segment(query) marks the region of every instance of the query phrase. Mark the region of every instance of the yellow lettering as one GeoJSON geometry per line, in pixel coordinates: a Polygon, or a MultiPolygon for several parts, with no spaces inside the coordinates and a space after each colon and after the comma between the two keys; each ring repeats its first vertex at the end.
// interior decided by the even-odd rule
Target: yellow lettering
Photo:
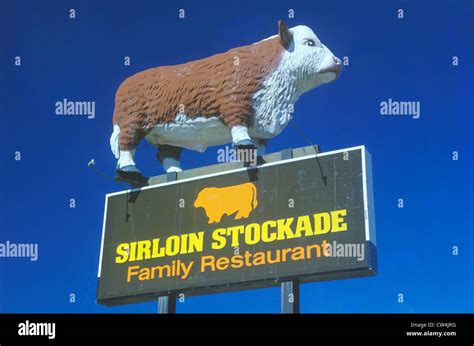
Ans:
{"type": "Polygon", "coordinates": [[[151,242],[148,240],[144,240],[146,241],[141,241],[137,242],[137,253],[136,260],[149,259],[151,255],[151,242]]]}
{"type": "Polygon", "coordinates": [[[128,267],[127,276],[127,282],[130,282],[132,276],[138,275],[138,271],[135,270],[141,267],[137,265],[138,266],[132,266],[128,267]]]}
{"type": "Polygon", "coordinates": [[[269,235],[268,230],[269,227],[275,227],[276,225],[276,221],[270,220],[272,221],[267,221],[262,224],[262,232],[261,236],[263,241],[266,242],[271,242],[276,240],[277,234],[275,233],[271,233],[273,234],[269,235]]]}
{"type": "Polygon", "coordinates": [[[229,266],[230,261],[229,258],[225,257],[220,257],[216,262],[216,268],[219,270],[224,270],[228,268],[229,266]]]}
{"type": "Polygon", "coordinates": [[[345,209],[343,210],[339,210],[331,212],[332,222],[332,232],[346,231],[347,229],[347,224],[342,217],[347,215],[347,210],[345,209]]]}
{"type": "Polygon", "coordinates": [[[210,267],[211,271],[215,271],[215,257],[211,255],[209,256],[202,256],[201,259],[201,272],[204,272],[206,267],[210,267]]]}
{"type": "Polygon", "coordinates": [[[256,252],[253,256],[253,260],[252,265],[256,265],[254,266],[260,265],[264,265],[265,263],[265,254],[262,252],[256,252]]]}
{"type": "Polygon", "coordinates": [[[152,272],[151,275],[153,279],[154,279],[156,275],[155,273],[158,271],[159,273],[158,277],[162,279],[165,269],[167,272],[166,276],[169,277],[171,269],[169,265],[163,265],[161,266],[156,266],[151,268],[152,272]]]}
{"type": "Polygon", "coordinates": [[[132,242],[131,241],[130,246],[129,261],[135,261],[136,259],[136,247],[137,243],[136,242],[132,242]]]}
{"type": "Polygon", "coordinates": [[[227,234],[231,234],[232,238],[231,246],[234,247],[238,247],[239,245],[239,234],[244,232],[244,226],[237,226],[235,227],[231,227],[227,228],[227,234]]]}
{"type": "Polygon", "coordinates": [[[308,215],[298,217],[296,229],[295,233],[295,237],[301,237],[303,232],[305,236],[312,236],[313,234],[310,218],[308,215]]]}
{"type": "Polygon", "coordinates": [[[120,264],[124,263],[128,260],[129,250],[129,244],[127,243],[122,243],[118,245],[116,251],[118,256],[116,257],[115,262],[120,264]]]}
{"type": "Polygon", "coordinates": [[[195,252],[195,251],[199,252],[203,251],[203,237],[204,233],[202,230],[201,232],[189,234],[189,245],[188,252],[191,253],[195,252]]]}
{"type": "Polygon", "coordinates": [[[304,260],[305,258],[305,249],[302,247],[294,247],[291,256],[291,260],[296,261],[300,260],[304,260]]]}
{"type": "Polygon", "coordinates": [[[153,247],[152,258],[156,258],[163,257],[164,255],[164,249],[163,247],[159,247],[160,239],[158,238],[152,240],[153,244],[153,247]]]}
{"type": "Polygon", "coordinates": [[[221,228],[214,230],[214,232],[212,234],[213,241],[211,245],[212,249],[217,249],[215,250],[222,249],[226,244],[226,239],[223,235],[227,234],[227,229],[223,228],[221,228]]]}
{"type": "Polygon", "coordinates": [[[244,264],[243,256],[241,255],[236,255],[231,258],[232,268],[237,268],[235,269],[241,268],[244,264]]]}
{"type": "Polygon", "coordinates": [[[188,252],[187,245],[188,247],[188,234],[184,234],[182,235],[181,235],[180,239],[179,254],[187,254],[188,252]]]}
{"type": "Polygon", "coordinates": [[[330,221],[330,217],[329,213],[318,213],[313,215],[315,227],[314,232],[315,235],[324,234],[329,232],[331,226],[330,221]]]}
{"type": "Polygon", "coordinates": [[[142,268],[138,277],[139,281],[148,280],[150,279],[150,269],[148,268],[142,268]]]}
{"type": "Polygon", "coordinates": [[[247,225],[245,231],[245,243],[249,245],[253,245],[257,244],[260,240],[260,225],[256,223],[252,223],[252,224],[247,225]]]}
{"type": "Polygon", "coordinates": [[[166,241],[166,251],[165,251],[167,256],[172,256],[177,255],[180,249],[180,240],[179,236],[173,236],[175,235],[168,237],[166,241]]]}
{"type": "Polygon", "coordinates": [[[287,219],[281,219],[277,220],[278,226],[278,235],[277,239],[279,240],[290,239],[294,238],[295,236],[290,226],[294,220],[294,218],[289,218],[287,219]]]}

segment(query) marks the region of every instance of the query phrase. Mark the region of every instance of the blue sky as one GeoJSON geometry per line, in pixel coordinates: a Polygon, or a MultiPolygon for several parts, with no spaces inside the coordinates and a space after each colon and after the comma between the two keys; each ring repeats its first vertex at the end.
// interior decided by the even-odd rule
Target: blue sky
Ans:
{"type": "MultiPolygon", "coordinates": [[[[86,167],[92,157],[100,168],[112,176],[116,162],[109,148],[115,90],[125,78],[146,68],[180,63],[208,56],[276,34],[277,19],[285,19],[290,27],[301,24],[310,26],[324,43],[340,58],[349,57],[349,66],[345,66],[338,81],[304,94],[295,105],[294,122],[312,142],[320,144],[324,151],[364,144],[372,155],[374,183],[379,273],[376,277],[306,284],[301,287],[302,312],[473,312],[473,111],[474,2],[470,1],[414,1],[306,1],[235,1],[231,5],[216,1],[81,1],[7,1],[0,2],[0,113],[3,121],[0,151],[2,177],[0,184],[0,241],[39,243],[39,259],[35,263],[25,259],[0,258],[0,312],[156,312],[156,302],[107,309],[95,303],[97,272],[105,194],[123,189],[120,185],[95,174],[86,167]],[[96,118],[56,116],[54,104],[63,98],[96,102],[96,118]],[[421,118],[380,115],[380,102],[390,99],[401,101],[420,101],[421,118]],[[131,66],[123,66],[124,56],[131,56],[131,66]],[[76,9],[76,19],[68,18],[70,8],[76,9]],[[21,56],[21,66],[14,66],[14,56],[21,56]],[[179,8],[185,9],[185,19],[178,19],[179,8]],[[397,19],[398,8],[404,9],[404,19],[397,19]],[[404,209],[397,208],[398,198],[404,198],[404,209]],[[452,161],[452,151],[458,151],[460,160],[452,161]],[[459,57],[459,66],[452,66],[453,55],[459,57]],[[76,199],[76,209],[69,208],[70,198],[76,199]],[[294,9],[295,19],[288,19],[288,9],[294,9]],[[15,151],[21,151],[21,161],[14,161],[15,151]],[[76,303],[69,303],[70,293],[76,294],[76,303]],[[397,302],[399,292],[404,294],[404,303],[397,302]],[[453,246],[460,248],[457,257],[452,254],[453,246]]],[[[273,288],[190,298],[177,305],[177,312],[280,312],[280,289],[273,288]]],[[[163,173],[151,145],[142,144],[135,158],[142,171],[149,176],[163,173]]],[[[268,152],[309,145],[291,126],[269,143],[268,152]]],[[[187,169],[216,163],[216,147],[202,154],[185,151],[182,166],[187,169]]]]}

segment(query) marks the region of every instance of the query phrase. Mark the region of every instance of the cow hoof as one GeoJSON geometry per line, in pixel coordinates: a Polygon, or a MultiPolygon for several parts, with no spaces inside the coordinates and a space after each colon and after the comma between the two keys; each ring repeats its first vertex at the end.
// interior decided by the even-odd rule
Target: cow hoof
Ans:
{"type": "Polygon", "coordinates": [[[250,140],[249,139],[245,139],[233,144],[233,147],[238,150],[239,149],[257,149],[256,145],[250,140]]]}
{"type": "MultiPolygon", "coordinates": [[[[148,185],[148,178],[143,176],[139,170],[135,168],[135,170],[133,171],[124,171],[124,167],[116,170],[114,180],[128,183],[133,186],[132,187],[136,188],[143,187],[148,185]]],[[[134,166],[126,166],[129,167],[136,167],[134,166]]]]}
{"type": "Polygon", "coordinates": [[[182,172],[182,169],[178,167],[169,167],[171,168],[166,169],[166,173],[177,173],[182,172]]]}
{"type": "Polygon", "coordinates": [[[121,171],[122,172],[137,173],[141,173],[139,169],[134,165],[128,165],[118,169],[117,168],[117,172],[121,171]]]}

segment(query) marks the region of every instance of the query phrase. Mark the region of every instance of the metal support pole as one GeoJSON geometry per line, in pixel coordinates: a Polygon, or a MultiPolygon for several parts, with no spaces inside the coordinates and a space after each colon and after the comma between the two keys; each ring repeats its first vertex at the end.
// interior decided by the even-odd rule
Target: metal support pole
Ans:
{"type": "MultiPolygon", "coordinates": [[[[158,313],[161,314],[175,314],[176,312],[176,294],[174,293],[170,293],[170,294],[166,296],[162,296],[158,298],[158,313]]],[[[177,179],[177,172],[169,172],[166,176],[166,182],[178,180],[177,179]]]]}
{"type": "Polygon", "coordinates": [[[158,313],[161,314],[175,314],[176,312],[176,297],[174,293],[171,293],[167,296],[163,296],[158,298],[158,313]]]}
{"type": "MultiPolygon", "coordinates": [[[[281,313],[300,313],[300,286],[299,281],[295,279],[290,281],[282,282],[281,285],[281,313]]],[[[293,150],[290,148],[281,151],[281,160],[287,160],[293,158],[293,150]]]]}
{"type": "Polygon", "coordinates": [[[300,285],[299,280],[295,279],[296,280],[287,281],[281,283],[281,313],[286,314],[300,314],[300,285]]]}

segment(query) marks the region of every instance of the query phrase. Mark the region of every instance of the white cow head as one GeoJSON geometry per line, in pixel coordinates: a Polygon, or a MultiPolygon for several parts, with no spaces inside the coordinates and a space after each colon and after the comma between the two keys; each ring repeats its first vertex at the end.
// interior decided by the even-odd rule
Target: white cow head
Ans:
{"type": "Polygon", "coordinates": [[[341,60],[338,58],[323,44],[309,27],[301,25],[288,29],[287,25],[283,22],[279,20],[278,25],[280,42],[286,49],[283,59],[285,59],[284,64],[286,68],[291,70],[291,74],[296,78],[296,86],[299,94],[303,93],[322,84],[328,83],[334,81],[340,74],[342,67],[341,60]]]}

